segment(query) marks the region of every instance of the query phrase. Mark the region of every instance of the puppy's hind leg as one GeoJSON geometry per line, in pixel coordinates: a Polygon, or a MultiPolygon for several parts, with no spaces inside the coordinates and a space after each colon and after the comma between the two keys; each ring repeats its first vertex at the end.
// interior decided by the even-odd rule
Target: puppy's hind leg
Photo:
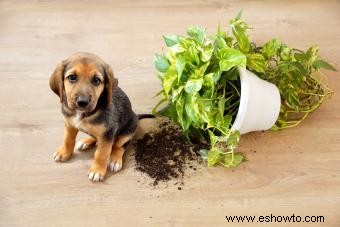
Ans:
{"type": "Polygon", "coordinates": [[[90,137],[83,139],[77,142],[76,145],[76,149],[79,151],[86,151],[91,149],[95,147],[97,142],[97,140],[93,137],[90,137]]]}
{"type": "Polygon", "coordinates": [[[122,169],[123,165],[123,156],[125,149],[124,150],[124,145],[132,139],[134,135],[134,133],[131,134],[119,136],[116,139],[113,146],[109,164],[108,166],[112,172],[117,172],[122,169]]]}

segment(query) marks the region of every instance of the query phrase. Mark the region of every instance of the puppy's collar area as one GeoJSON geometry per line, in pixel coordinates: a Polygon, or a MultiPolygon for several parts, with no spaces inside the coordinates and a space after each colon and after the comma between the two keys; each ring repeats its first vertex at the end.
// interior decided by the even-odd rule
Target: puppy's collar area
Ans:
{"type": "Polygon", "coordinates": [[[87,112],[76,110],[75,114],[72,115],[77,118],[79,120],[81,120],[85,118],[89,117],[93,115],[97,112],[97,109],[92,110],[94,111],[88,112],[87,112]]]}
{"type": "Polygon", "coordinates": [[[98,111],[96,107],[93,111],[89,112],[82,112],[82,118],[88,117],[94,114],[98,111]]]}

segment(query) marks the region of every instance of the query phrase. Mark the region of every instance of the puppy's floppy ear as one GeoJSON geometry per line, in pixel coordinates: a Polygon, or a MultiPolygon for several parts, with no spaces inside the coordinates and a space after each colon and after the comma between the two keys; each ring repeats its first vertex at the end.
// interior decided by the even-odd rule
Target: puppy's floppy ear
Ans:
{"type": "Polygon", "coordinates": [[[109,64],[105,64],[105,76],[106,82],[105,87],[107,98],[107,103],[108,105],[112,104],[112,93],[114,88],[118,86],[118,81],[114,76],[112,69],[109,64]]]}
{"type": "Polygon", "coordinates": [[[52,74],[49,81],[50,87],[52,91],[60,97],[60,102],[63,102],[64,97],[64,93],[63,76],[66,64],[66,61],[62,61],[62,62],[58,64],[58,65],[52,74]]]}

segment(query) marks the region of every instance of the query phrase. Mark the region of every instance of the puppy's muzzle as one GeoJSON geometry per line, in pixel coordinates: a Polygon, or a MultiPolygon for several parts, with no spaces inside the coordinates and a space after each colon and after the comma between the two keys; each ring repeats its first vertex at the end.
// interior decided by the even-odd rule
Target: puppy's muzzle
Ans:
{"type": "Polygon", "coordinates": [[[78,108],[84,108],[82,109],[86,108],[89,105],[90,101],[90,97],[88,96],[78,96],[76,100],[76,104],[78,108]]]}

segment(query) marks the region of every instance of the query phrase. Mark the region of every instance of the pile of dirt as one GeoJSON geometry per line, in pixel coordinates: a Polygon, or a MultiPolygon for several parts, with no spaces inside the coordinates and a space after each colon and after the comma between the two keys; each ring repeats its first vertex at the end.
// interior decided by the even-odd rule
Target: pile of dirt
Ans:
{"type": "MultiPolygon", "coordinates": [[[[136,141],[135,150],[136,169],[148,175],[154,180],[152,185],[156,186],[161,181],[166,182],[172,179],[176,179],[175,185],[176,184],[184,185],[183,178],[185,174],[185,170],[189,168],[194,171],[203,163],[198,151],[203,148],[207,148],[207,144],[193,144],[186,140],[185,139],[181,130],[179,127],[167,121],[164,121],[159,124],[159,129],[146,134],[140,139],[136,141]]],[[[178,191],[183,188],[178,187],[178,191]]]]}

